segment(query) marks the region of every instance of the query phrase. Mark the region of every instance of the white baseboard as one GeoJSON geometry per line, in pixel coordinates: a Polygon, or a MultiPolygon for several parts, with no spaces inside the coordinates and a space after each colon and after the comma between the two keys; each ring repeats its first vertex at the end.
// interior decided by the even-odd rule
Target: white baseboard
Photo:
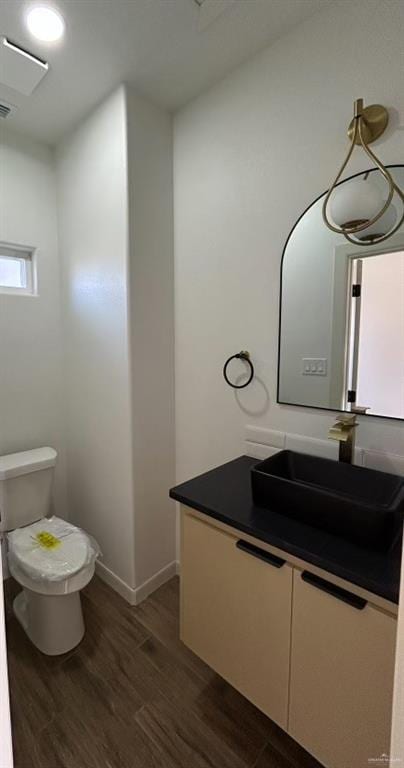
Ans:
{"type": "Polygon", "coordinates": [[[132,606],[138,605],[140,603],[171,578],[178,573],[178,567],[179,565],[177,561],[173,561],[155,574],[145,582],[135,589],[131,587],[101,562],[97,560],[96,567],[96,574],[122,597],[132,606]]]}
{"type": "Polygon", "coordinates": [[[177,565],[176,561],[173,561],[166,566],[141,585],[134,590],[135,594],[135,604],[136,606],[176,574],[177,565]]]}
{"type": "Polygon", "coordinates": [[[99,577],[122,597],[131,605],[136,605],[136,590],[132,588],[112,571],[100,561],[96,561],[96,572],[99,577]]]}

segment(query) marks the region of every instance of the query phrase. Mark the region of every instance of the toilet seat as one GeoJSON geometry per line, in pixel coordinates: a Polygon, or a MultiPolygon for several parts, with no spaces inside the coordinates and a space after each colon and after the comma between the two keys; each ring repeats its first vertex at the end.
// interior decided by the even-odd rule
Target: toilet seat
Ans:
{"type": "Polygon", "coordinates": [[[94,562],[97,552],[91,539],[85,532],[60,518],[54,517],[49,519],[44,518],[32,524],[8,533],[10,571],[20,583],[33,591],[45,594],[63,594],[80,589],[88,582],[94,572],[94,562]]]}
{"type": "Polygon", "coordinates": [[[69,578],[61,581],[36,581],[28,577],[14,562],[9,562],[9,569],[11,576],[23,587],[35,593],[46,596],[59,596],[71,594],[82,590],[91,580],[94,574],[95,568],[95,563],[93,562],[81,569],[80,571],[69,578]]]}

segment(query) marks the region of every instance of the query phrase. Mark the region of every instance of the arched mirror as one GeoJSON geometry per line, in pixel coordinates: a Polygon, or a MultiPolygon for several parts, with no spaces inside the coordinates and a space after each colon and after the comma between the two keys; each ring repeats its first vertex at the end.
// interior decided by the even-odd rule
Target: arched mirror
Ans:
{"type": "MultiPolygon", "coordinates": [[[[323,194],[302,215],[293,227],[285,246],[282,259],[278,375],[278,403],[366,414],[404,420],[404,224],[392,236],[377,245],[371,242],[393,228],[395,216],[399,214],[393,205],[385,218],[373,229],[361,233],[362,242],[355,244],[347,241],[344,236],[333,232],[325,226],[322,218],[323,194]]],[[[386,185],[377,169],[354,175],[338,186],[359,184],[370,179],[373,186],[380,184],[382,190],[386,185]]],[[[398,185],[404,189],[404,165],[393,165],[388,167],[398,185]]]]}

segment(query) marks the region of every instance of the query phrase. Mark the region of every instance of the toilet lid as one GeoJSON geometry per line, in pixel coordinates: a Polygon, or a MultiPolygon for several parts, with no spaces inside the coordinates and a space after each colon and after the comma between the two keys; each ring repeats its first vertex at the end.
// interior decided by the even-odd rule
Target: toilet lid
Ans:
{"type": "Polygon", "coordinates": [[[57,581],[66,579],[79,571],[93,560],[95,553],[93,544],[87,534],[75,526],[57,517],[48,518],[44,518],[26,527],[8,533],[10,563],[14,562],[27,576],[34,580],[48,580],[57,581]]]}

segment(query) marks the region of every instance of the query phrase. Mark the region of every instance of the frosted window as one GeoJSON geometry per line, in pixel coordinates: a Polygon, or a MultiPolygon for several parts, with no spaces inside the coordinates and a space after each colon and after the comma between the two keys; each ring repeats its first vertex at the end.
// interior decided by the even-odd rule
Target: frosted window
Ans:
{"type": "Polygon", "coordinates": [[[32,252],[10,247],[5,247],[0,244],[0,291],[12,293],[32,293],[32,252]]]}

